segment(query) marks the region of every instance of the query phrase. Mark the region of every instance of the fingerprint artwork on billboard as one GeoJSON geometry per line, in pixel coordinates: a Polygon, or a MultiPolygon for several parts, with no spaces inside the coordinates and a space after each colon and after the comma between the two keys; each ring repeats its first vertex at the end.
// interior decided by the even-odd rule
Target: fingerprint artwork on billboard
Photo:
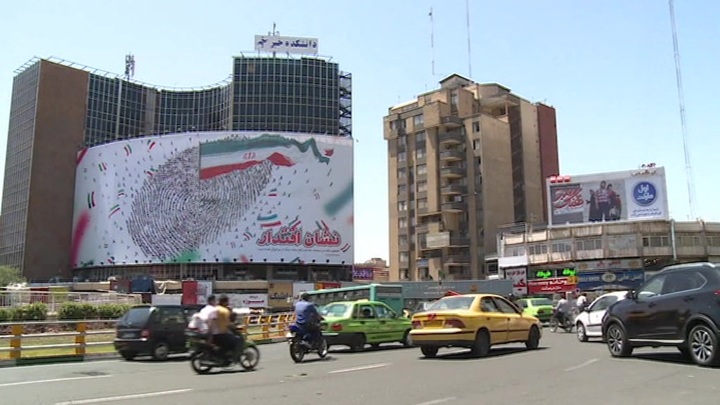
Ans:
{"type": "Polygon", "coordinates": [[[548,180],[547,187],[549,217],[552,225],[576,224],[592,222],[617,221],[666,220],[669,216],[664,167],[653,167],[635,171],[627,171],[567,177],[558,176],[556,181],[548,180]]]}
{"type": "Polygon", "coordinates": [[[351,264],[353,259],[353,155],[351,138],[281,133],[217,132],[198,132],[148,137],[116,142],[82,150],[77,159],[72,259],[73,267],[81,267],[123,264],[210,262],[243,262],[351,264]]]}

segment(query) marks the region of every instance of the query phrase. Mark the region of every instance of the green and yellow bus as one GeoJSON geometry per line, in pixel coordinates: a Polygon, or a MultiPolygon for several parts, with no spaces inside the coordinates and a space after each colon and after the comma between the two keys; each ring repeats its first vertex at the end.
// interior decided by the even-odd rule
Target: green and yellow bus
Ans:
{"type": "Polygon", "coordinates": [[[384,284],[368,284],[366,285],[308,291],[312,301],[316,306],[320,307],[332,302],[343,301],[353,301],[363,299],[371,301],[376,301],[383,302],[399,314],[401,314],[403,309],[403,303],[402,286],[398,285],[384,284]]]}

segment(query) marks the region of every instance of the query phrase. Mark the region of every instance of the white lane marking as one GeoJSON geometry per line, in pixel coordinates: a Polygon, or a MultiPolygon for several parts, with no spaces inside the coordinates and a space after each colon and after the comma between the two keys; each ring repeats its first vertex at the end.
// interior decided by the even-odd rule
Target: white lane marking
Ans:
{"type": "Polygon", "coordinates": [[[328,372],[328,374],[346,373],[349,372],[360,371],[379,368],[386,367],[392,364],[393,363],[381,363],[377,364],[373,364],[369,365],[350,368],[331,371],[328,372]]]}
{"type": "Polygon", "coordinates": [[[63,382],[78,380],[82,380],[102,378],[107,378],[112,376],[110,375],[103,375],[101,376],[91,376],[77,377],[63,378],[42,380],[28,381],[9,383],[0,384],[0,388],[3,387],[19,386],[23,385],[38,384],[46,383],[63,382]]]}
{"type": "Polygon", "coordinates": [[[192,391],[194,389],[180,389],[177,390],[154,392],[138,394],[134,394],[110,397],[99,398],[79,400],[74,400],[56,403],[55,405],[74,405],[91,404],[117,401],[135,399],[140,399],[156,397],[184,393],[192,391]]]}
{"type": "Polygon", "coordinates": [[[598,361],[598,359],[597,358],[593,358],[581,364],[565,369],[566,372],[574,371],[585,367],[590,365],[598,361]]]}
{"type": "Polygon", "coordinates": [[[434,405],[452,401],[458,399],[455,397],[445,397],[447,398],[443,398],[429,401],[420,403],[415,405],[434,405]]]}

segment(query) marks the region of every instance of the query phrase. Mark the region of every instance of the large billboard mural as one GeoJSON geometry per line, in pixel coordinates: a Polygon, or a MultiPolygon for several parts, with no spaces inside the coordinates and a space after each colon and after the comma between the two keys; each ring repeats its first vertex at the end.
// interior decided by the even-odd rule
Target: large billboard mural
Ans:
{"type": "Polygon", "coordinates": [[[576,176],[553,176],[547,180],[548,216],[551,225],[579,224],[591,222],[616,221],[665,220],[669,218],[665,172],[663,167],[648,166],[634,171],[625,171],[576,176]]]}
{"type": "Polygon", "coordinates": [[[353,260],[353,152],[351,139],[329,136],[277,133],[200,132],[147,137],[111,143],[83,150],[77,156],[72,263],[76,267],[145,263],[240,262],[351,264],[353,260]]]}

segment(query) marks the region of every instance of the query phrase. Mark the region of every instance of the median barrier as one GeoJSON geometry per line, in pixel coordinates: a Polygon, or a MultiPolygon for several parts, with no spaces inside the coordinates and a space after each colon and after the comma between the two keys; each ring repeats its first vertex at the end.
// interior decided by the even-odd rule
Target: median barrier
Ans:
{"type": "MultiPolygon", "coordinates": [[[[0,323],[0,367],[30,364],[81,361],[96,359],[118,357],[114,350],[113,344],[116,320],[84,320],[80,321],[54,321],[8,322],[0,323]]],[[[244,317],[244,328],[247,338],[258,344],[276,343],[284,340],[286,331],[294,320],[294,313],[282,313],[266,315],[252,315],[244,317]]]]}

